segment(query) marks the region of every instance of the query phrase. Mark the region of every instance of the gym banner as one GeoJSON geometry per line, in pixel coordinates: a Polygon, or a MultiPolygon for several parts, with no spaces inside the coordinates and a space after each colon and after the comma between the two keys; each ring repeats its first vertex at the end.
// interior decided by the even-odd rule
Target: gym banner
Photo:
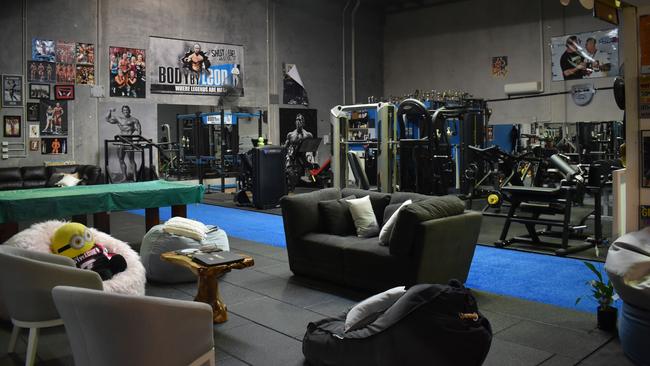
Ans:
{"type": "Polygon", "coordinates": [[[618,29],[615,29],[572,34],[551,38],[552,81],[571,80],[617,76],[619,69],[619,44],[618,29]]]}
{"type": "Polygon", "coordinates": [[[149,51],[150,91],[154,94],[178,94],[201,95],[232,95],[243,96],[243,73],[244,53],[243,46],[239,45],[223,44],[155,37],[150,37],[149,51]]]}

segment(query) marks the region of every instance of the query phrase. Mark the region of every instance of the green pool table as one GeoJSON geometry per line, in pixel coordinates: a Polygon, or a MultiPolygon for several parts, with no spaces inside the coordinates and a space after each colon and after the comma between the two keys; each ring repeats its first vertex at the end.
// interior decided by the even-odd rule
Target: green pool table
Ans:
{"type": "Polygon", "coordinates": [[[0,191],[0,243],[4,242],[9,237],[17,232],[18,222],[72,217],[76,220],[85,221],[86,214],[93,214],[94,218],[93,223],[98,230],[110,233],[110,219],[109,212],[137,209],[145,209],[146,230],[159,223],[159,207],[172,206],[172,216],[186,216],[186,205],[201,202],[204,191],[203,185],[189,184],[159,180],[155,181],[81,186],[27,189],[0,191]]]}

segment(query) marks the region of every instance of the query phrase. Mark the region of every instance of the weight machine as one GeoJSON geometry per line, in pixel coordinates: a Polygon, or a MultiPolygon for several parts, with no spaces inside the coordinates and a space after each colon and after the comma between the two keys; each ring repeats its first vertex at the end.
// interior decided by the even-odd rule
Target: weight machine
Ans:
{"type": "Polygon", "coordinates": [[[199,179],[199,184],[203,184],[205,178],[218,178],[221,182],[220,191],[225,191],[225,178],[238,178],[240,166],[238,153],[239,149],[239,139],[238,118],[258,118],[258,133],[261,137],[263,111],[256,113],[228,112],[221,110],[216,112],[177,115],[176,133],[179,150],[178,154],[179,166],[177,173],[178,179],[189,171],[199,179]]]}
{"type": "Polygon", "coordinates": [[[452,155],[452,149],[449,139],[451,132],[445,124],[446,113],[452,113],[443,106],[437,109],[431,113],[422,102],[416,99],[406,99],[400,103],[397,113],[397,127],[399,140],[393,142],[398,147],[399,161],[399,190],[432,195],[444,195],[449,193],[449,188],[454,184],[454,165],[452,155]]]}
{"type": "MultiPolygon", "coordinates": [[[[121,159],[129,159],[129,155],[134,156],[135,165],[137,166],[135,159],[136,153],[140,158],[140,168],[134,171],[134,181],[148,181],[158,179],[153,168],[153,148],[159,148],[153,141],[140,135],[117,135],[112,139],[104,140],[104,167],[106,183],[114,183],[110,173],[109,164],[110,147],[115,147],[125,155],[121,159]]],[[[125,179],[128,179],[128,168],[127,166],[126,175],[125,179]]]]}
{"type": "MultiPolygon", "coordinates": [[[[371,103],[345,106],[337,106],[331,109],[331,119],[333,152],[331,161],[333,176],[333,186],[339,188],[345,188],[350,180],[351,174],[363,174],[370,184],[375,183],[377,191],[392,193],[397,185],[395,170],[396,166],[396,145],[390,141],[396,141],[395,116],[395,106],[389,103],[371,103]],[[349,153],[358,154],[363,153],[365,161],[365,167],[361,167],[354,172],[349,170],[350,158],[349,153]]],[[[354,179],[359,183],[360,179],[354,179]]]]}

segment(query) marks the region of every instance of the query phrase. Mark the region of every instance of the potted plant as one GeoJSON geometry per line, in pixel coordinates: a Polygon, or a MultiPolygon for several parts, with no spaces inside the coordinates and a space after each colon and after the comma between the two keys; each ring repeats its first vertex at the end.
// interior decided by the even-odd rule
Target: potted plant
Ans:
{"type": "MultiPolygon", "coordinates": [[[[614,288],[609,278],[605,284],[602,273],[590,262],[583,262],[595,275],[597,278],[586,282],[591,288],[593,298],[597,301],[599,305],[597,309],[597,327],[603,330],[612,332],[616,330],[617,310],[616,308],[612,306],[614,299],[614,288]]],[[[583,297],[578,297],[575,304],[577,305],[583,297]]]]}

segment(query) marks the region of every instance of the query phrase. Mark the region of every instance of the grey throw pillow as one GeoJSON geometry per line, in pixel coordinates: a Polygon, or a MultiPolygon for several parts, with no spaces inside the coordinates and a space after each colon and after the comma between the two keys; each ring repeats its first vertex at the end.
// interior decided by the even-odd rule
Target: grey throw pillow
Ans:
{"type": "Polygon", "coordinates": [[[349,208],[348,200],[357,198],[353,195],[341,199],[321,201],[318,204],[319,215],[321,223],[321,230],[326,233],[342,236],[355,235],[356,231],[352,217],[349,208]]]}

